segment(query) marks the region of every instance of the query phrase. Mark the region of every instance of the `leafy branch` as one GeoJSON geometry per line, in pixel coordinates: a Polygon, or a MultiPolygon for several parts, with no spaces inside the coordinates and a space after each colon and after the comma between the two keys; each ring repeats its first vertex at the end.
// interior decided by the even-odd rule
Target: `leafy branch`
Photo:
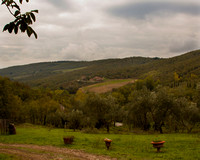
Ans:
{"type": "MultiPolygon", "coordinates": [[[[22,31],[20,32],[26,32],[29,38],[33,33],[35,37],[37,40],[37,35],[35,31],[29,26],[34,22],[36,21],[36,17],[35,17],[34,13],[38,13],[38,10],[32,10],[23,14],[22,15],[21,10],[18,4],[13,0],[2,0],[2,5],[5,5],[10,13],[11,15],[15,17],[15,20],[5,25],[3,29],[3,33],[5,31],[9,31],[7,32],[12,33],[14,31],[15,34],[17,34],[19,29],[22,31]],[[15,9],[15,12],[12,12],[13,9],[15,9]]],[[[22,4],[22,1],[24,0],[19,0],[20,4],[22,4]]],[[[29,0],[26,0],[26,2],[29,2],[29,0]]]]}

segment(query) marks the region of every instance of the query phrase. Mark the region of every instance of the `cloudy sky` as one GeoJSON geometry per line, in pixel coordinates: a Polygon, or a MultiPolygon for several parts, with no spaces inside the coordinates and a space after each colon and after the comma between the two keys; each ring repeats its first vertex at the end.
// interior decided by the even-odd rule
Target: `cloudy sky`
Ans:
{"type": "MultiPolygon", "coordinates": [[[[156,57],[170,57],[182,54],[186,52],[200,48],[200,0],[122,0],[30,0],[30,2],[22,4],[22,10],[25,12],[34,9],[38,9],[40,14],[36,14],[37,22],[32,26],[38,35],[37,41],[34,37],[28,38],[26,34],[20,33],[16,35],[5,32],[0,32],[0,68],[16,65],[47,61],[72,60],[93,60],[109,58],[119,58],[135,56],[156,57]]],[[[4,25],[13,20],[5,6],[0,5],[0,28],[3,29],[4,25]]]]}

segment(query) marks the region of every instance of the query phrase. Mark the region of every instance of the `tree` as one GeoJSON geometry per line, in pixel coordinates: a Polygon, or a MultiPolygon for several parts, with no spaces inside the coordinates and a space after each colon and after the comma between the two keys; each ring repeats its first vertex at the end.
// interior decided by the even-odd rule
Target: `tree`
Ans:
{"type": "Polygon", "coordinates": [[[169,94],[167,89],[165,88],[158,88],[158,90],[155,95],[155,98],[154,103],[151,107],[151,112],[152,118],[154,122],[154,130],[156,131],[160,131],[160,133],[163,133],[162,127],[164,126],[165,122],[170,114],[172,109],[174,105],[174,101],[172,96],[169,94]]]}
{"type": "Polygon", "coordinates": [[[107,128],[107,132],[109,132],[109,128],[110,124],[112,121],[112,116],[110,114],[112,104],[113,105],[114,101],[109,98],[105,98],[97,94],[90,93],[87,98],[86,101],[85,105],[83,109],[83,113],[89,118],[90,123],[94,123],[92,124],[98,129],[103,128],[101,127],[105,127],[107,128]]]}
{"type": "Polygon", "coordinates": [[[175,87],[179,86],[179,82],[181,78],[180,77],[175,71],[174,73],[174,87],[175,87]]]}
{"type": "Polygon", "coordinates": [[[135,84],[135,86],[136,90],[140,90],[144,88],[145,87],[149,90],[151,91],[155,89],[159,82],[160,81],[156,81],[150,76],[147,77],[143,80],[137,80],[135,84]]]}
{"type": "MultiPolygon", "coordinates": [[[[118,122],[122,121],[123,114],[122,109],[122,107],[118,104],[117,99],[110,94],[110,95],[106,97],[108,107],[110,107],[110,109],[107,115],[106,119],[110,120],[110,123],[113,122],[115,128],[115,123],[118,122]]],[[[107,129],[109,129],[108,127],[107,129]]],[[[108,124],[109,126],[109,123],[108,124]]]]}
{"type": "Polygon", "coordinates": [[[175,120],[178,122],[179,126],[180,126],[186,129],[189,134],[195,126],[200,122],[200,109],[198,108],[196,103],[189,102],[189,101],[184,98],[180,98],[176,100],[176,111],[172,112],[175,114],[175,120]]]}
{"type": "Polygon", "coordinates": [[[77,129],[81,129],[83,125],[84,119],[83,121],[84,117],[83,112],[79,110],[71,110],[73,111],[69,114],[68,119],[69,123],[69,127],[73,129],[75,131],[77,129]]]}
{"type": "Polygon", "coordinates": [[[133,123],[135,127],[140,127],[144,130],[149,130],[150,126],[150,122],[148,116],[150,112],[151,109],[150,109],[153,104],[152,99],[153,101],[152,93],[146,88],[141,89],[143,90],[137,90],[133,91],[129,98],[130,100],[130,104],[129,102],[130,107],[128,112],[128,119],[129,123],[133,123]]]}
{"type": "MultiPolygon", "coordinates": [[[[14,16],[15,20],[9,23],[4,26],[3,31],[9,31],[7,32],[12,33],[14,31],[15,34],[17,34],[19,29],[22,31],[20,32],[26,32],[29,37],[33,34],[37,40],[37,35],[35,31],[29,26],[34,22],[36,21],[36,17],[35,17],[34,13],[38,13],[38,10],[31,10],[30,12],[22,13],[21,12],[20,6],[13,0],[2,0],[2,5],[5,5],[12,16],[14,16]],[[16,11],[13,11],[14,10],[16,11]]],[[[19,0],[19,1],[22,5],[22,1],[24,0],[19,0]]],[[[29,2],[29,0],[26,0],[26,2],[29,2]]]]}
{"type": "Polygon", "coordinates": [[[21,104],[21,100],[18,96],[13,93],[13,84],[8,78],[4,78],[0,77],[0,119],[7,119],[16,120],[18,118],[19,114],[19,109],[21,104]]]}

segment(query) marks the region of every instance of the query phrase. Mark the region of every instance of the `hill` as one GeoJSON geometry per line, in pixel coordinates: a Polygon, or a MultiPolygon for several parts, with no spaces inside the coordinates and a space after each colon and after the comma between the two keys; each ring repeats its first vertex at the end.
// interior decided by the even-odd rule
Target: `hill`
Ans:
{"type": "Polygon", "coordinates": [[[3,69],[0,69],[0,75],[5,76],[18,81],[23,82],[33,87],[43,87],[67,89],[71,89],[78,88],[84,86],[93,84],[99,81],[90,81],[93,77],[97,76],[102,78],[113,79],[143,78],[150,75],[164,83],[168,83],[172,82],[174,77],[174,73],[176,72],[180,78],[184,79],[193,74],[200,76],[200,50],[196,50],[182,55],[170,58],[155,58],[133,57],[121,59],[111,59],[92,61],[69,61],[49,62],[30,64],[28,65],[16,66],[3,69]]]}
{"type": "Polygon", "coordinates": [[[132,58],[116,59],[110,59],[87,62],[85,61],[76,62],[72,61],[50,62],[38,63],[20,66],[16,66],[3,69],[0,70],[0,76],[6,76],[12,79],[12,80],[16,80],[27,84],[34,87],[40,87],[61,88],[75,88],[86,85],[97,83],[89,80],[96,76],[108,78],[110,79],[123,77],[127,78],[129,77],[117,72],[120,69],[140,66],[140,65],[149,63],[158,59],[138,57],[130,57],[132,58]]]}

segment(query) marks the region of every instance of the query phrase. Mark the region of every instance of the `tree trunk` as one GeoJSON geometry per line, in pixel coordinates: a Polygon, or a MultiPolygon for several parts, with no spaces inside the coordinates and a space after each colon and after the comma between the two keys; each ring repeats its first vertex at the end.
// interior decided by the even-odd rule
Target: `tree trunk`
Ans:
{"type": "Polygon", "coordinates": [[[163,134],[162,125],[163,127],[164,123],[163,121],[159,126],[159,130],[161,134],[163,134]]]}
{"type": "Polygon", "coordinates": [[[45,126],[46,124],[46,114],[44,117],[43,125],[45,126]]]}
{"type": "Polygon", "coordinates": [[[143,129],[144,131],[148,131],[150,127],[150,124],[148,122],[147,117],[145,112],[144,116],[144,120],[143,129]]]}
{"type": "Polygon", "coordinates": [[[109,124],[107,124],[106,128],[107,126],[107,133],[109,133],[109,124]]]}

